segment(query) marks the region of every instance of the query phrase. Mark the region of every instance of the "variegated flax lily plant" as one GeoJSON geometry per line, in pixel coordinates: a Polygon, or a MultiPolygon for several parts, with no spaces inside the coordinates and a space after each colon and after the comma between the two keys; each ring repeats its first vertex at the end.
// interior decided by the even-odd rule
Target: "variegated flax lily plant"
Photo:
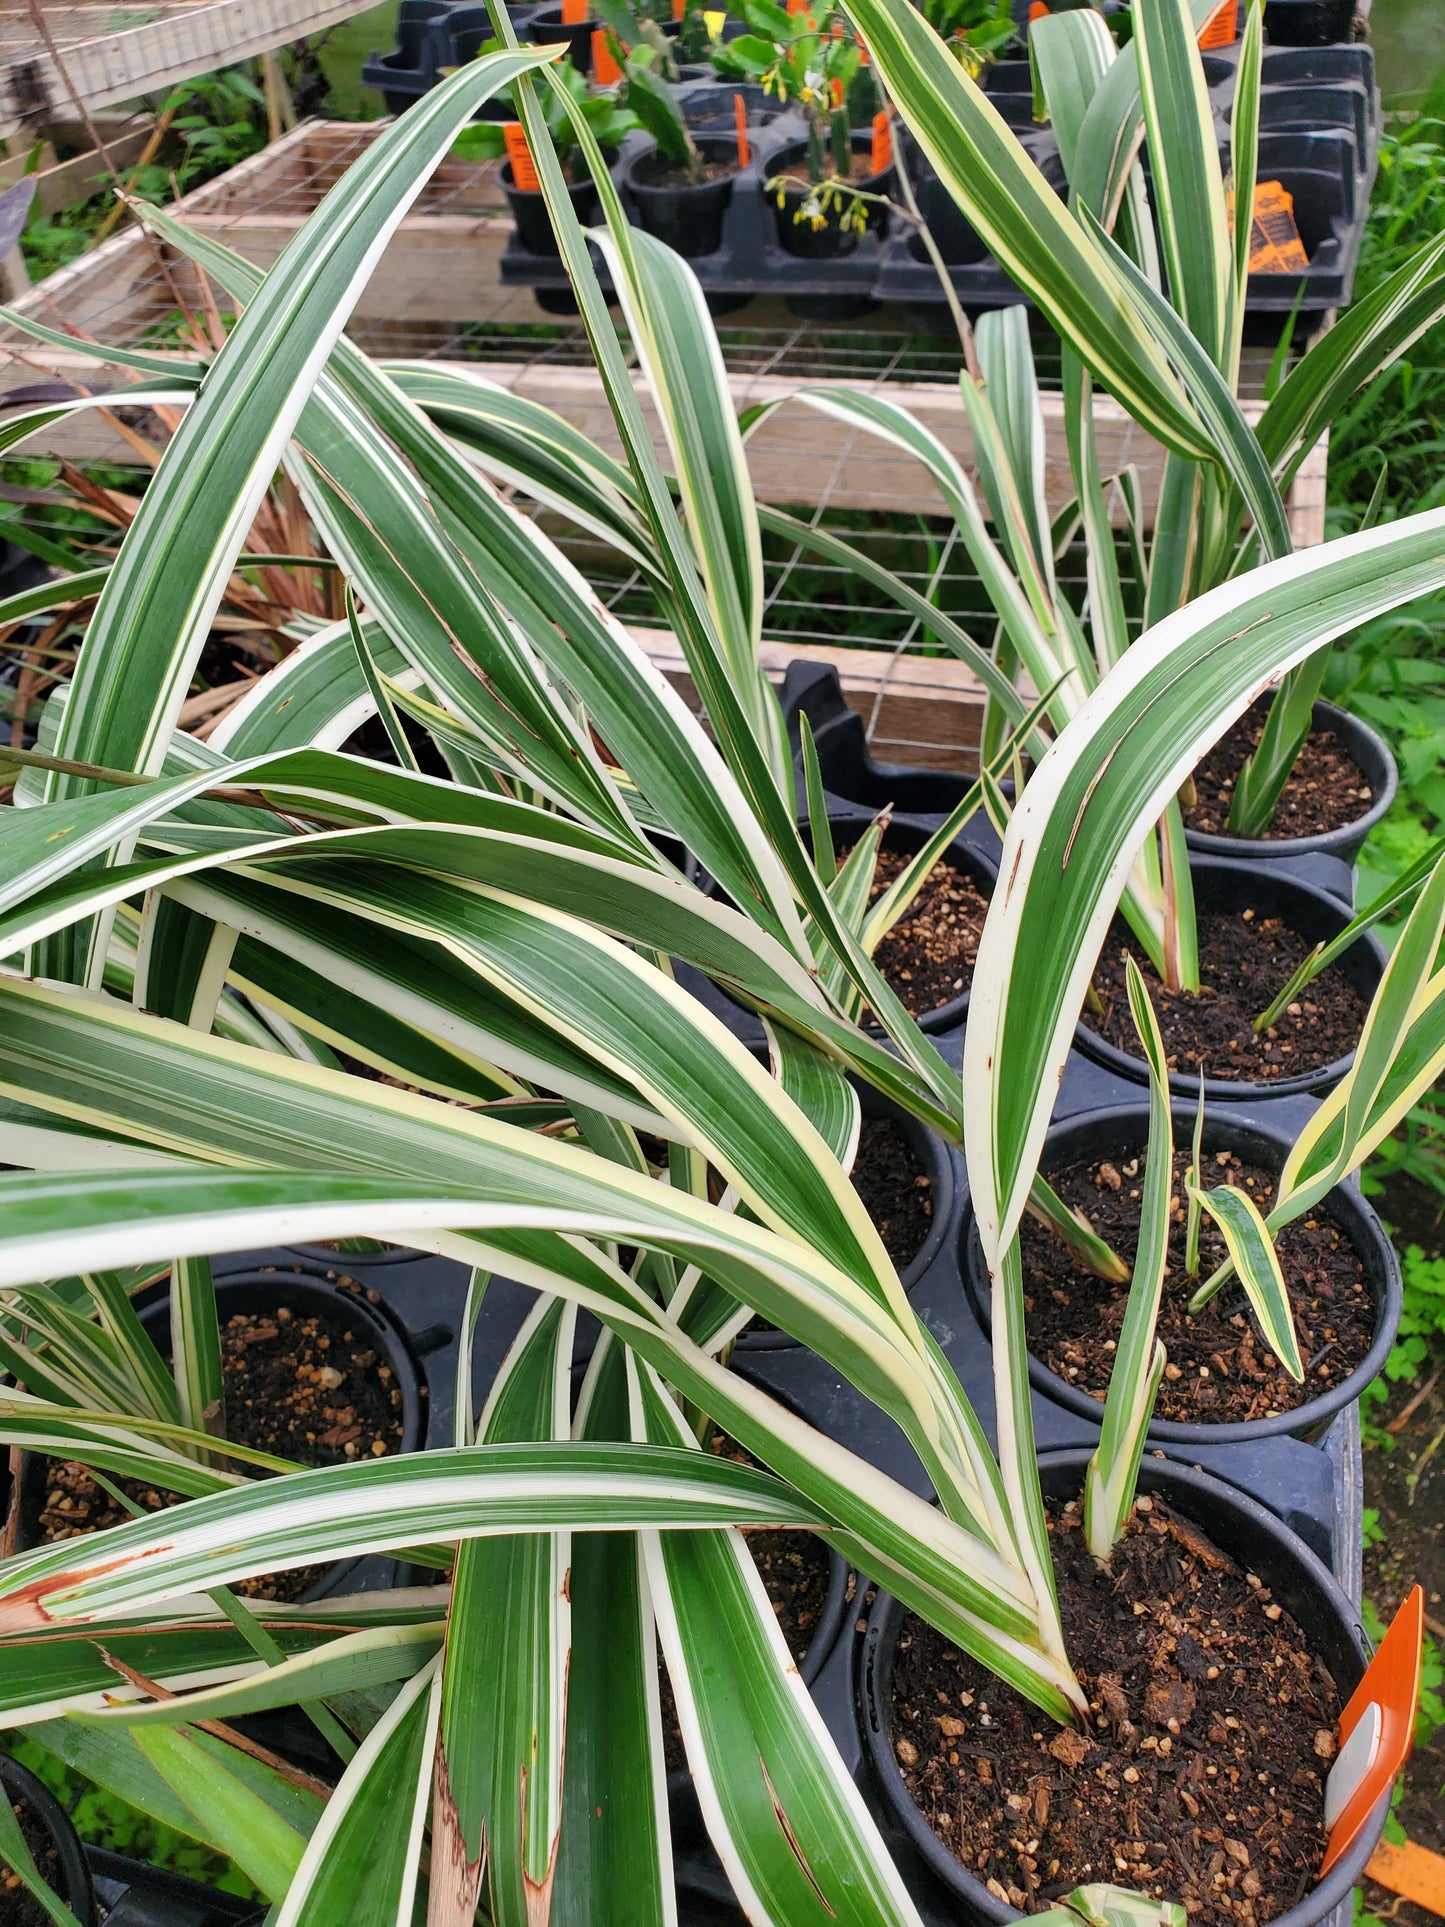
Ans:
{"type": "MultiPolygon", "coordinates": [[[[1424,515],[1241,575],[1152,626],[1051,743],[986,655],[1000,703],[1039,759],[1007,831],[1002,890],[983,934],[962,1084],[878,976],[851,904],[800,841],[777,706],[759,670],[760,526],[714,335],[686,264],[626,225],[604,170],[602,248],[668,439],[673,478],[660,466],[550,145],[530,141],[624,448],[610,463],[555,417],[446,371],[376,366],[341,335],[366,274],[429,172],[491,92],[514,81],[530,124],[556,48],[497,51],[450,77],[374,143],[265,277],[161,213],[156,225],[245,309],[208,368],[124,349],[128,403],[183,411],[100,594],[76,667],[0,825],[0,1157],[0,1287],[10,1294],[0,1438],[193,1497],[102,1534],[20,1553],[0,1565],[0,1709],[58,1756],[231,1855],[293,1927],[368,1917],[409,1924],[423,1879],[432,1923],[590,1921],[675,1919],[657,1643],[710,1837],[752,1918],[779,1923],[916,1921],[914,1907],[785,1649],[739,1527],[811,1529],[1059,1720],[1084,1705],[1054,1603],[1022,1353],[1016,1236],[1093,953],[1137,855],[1190,766],[1263,687],[1347,628],[1445,581],[1445,515],[1424,515]],[[322,1238],[408,1242],[471,1266],[453,1444],[412,1455],[258,1478],[218,1432],[207,1254],[322,1238]],[[995,1288],[996,1451],[908,1299],[846,1175],[857,1137],[859,1078],[964,1144],[995,1288]],[[348,618],[294,649],[204,744],[175,720],[262,496],[282,466],[351,590],[348,618]],[[728,1341],[755,1314],[812,1348],[904,1430],[936,1496],[930,1505],[730,1369],[728,1341]],[[686,653],[709,720],[706,734],[556,545],[496,488],[500,474],[635,553],[686,653]],[[236,1600],[247,1577],[371,1552],[453,1565],[449,1585],[298,1606],[236,1600]],[[333,1790],[236,1744],[233,1717],[294,1703],[322,1722],[345,1766],[333,1790]],[[538,1302],[479,1412],[470,1407],[469,1347],[493,1272],[535,1288],[538,1302]],[[172,1379],[138,1348],[122,1299],[135,1275],[172,1266],[172,1379]],[[764,1013],[772,1050],[765,1068],[672,975],[679,957],[764,1013]],[[577,1399],[569,1376],[578,1308],[603,1325],[577,1399]],[[727,893],[706,897],[661,851],[680,839],[727,893]],[[373,715],[392,746],[385,762],[339,749],[373,715]],[[702,1413],[758,1464],[700,1451],[702,1413]]],[[[1123,1521],[1147,1410],[1147,1343],[1096,1463],[1097,1516],[1123,1521]]],[[[1114,329],[1115,373],[1169,399],[1172,444],[1205,456],[1207,429],[1156,356],[1114,329]]],[[[1065,1907],[1084,1920],[1175,1917],[1169,1908],[1084,1888],[1065,1907]]],[[[1434,1001],[1409,1018],[1399,1059],[1439,1068],[1434,1001]]],[[[1081,226],[1103,299],[1119,271],[1081,226]]],[[[5,426],[12,442],[71,403],[5,426]]]]}

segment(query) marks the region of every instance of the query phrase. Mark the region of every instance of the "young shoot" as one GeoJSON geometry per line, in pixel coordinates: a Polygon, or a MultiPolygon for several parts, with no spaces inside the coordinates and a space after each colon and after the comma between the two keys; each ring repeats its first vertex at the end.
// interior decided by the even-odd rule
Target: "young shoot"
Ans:
{"type": "Polygon", "coordinates": [[[1185,1271],[1189,1279],[1197,1279],[1200,1267],[1200,1237],[1202,1210],[1198,1194],[1202,1187],[1202,1144],[1205,1121],[1205,1078],[1201,1070],[1191,1151],[1191,1159],[1186,1176],[1187,1209],[1186,1214],[1185,1271]]]}
{"type": "Polygon", "coordinates": [[[1131,956],[1126,959],[1128,997],[1149,1072],[1150,1117],[1138,1243],[1131,1284],[1106,1397],[1099,1444],[1088,1466],[1085,1488],[1085,1538],[1095,1558],[1107,1564],[1132,1512],[1145,1439],[1166,1362],[1165,1349],[1155,1336],[1167,1263],[1172,1200],[1173,1136],[1165,1047],[1142,974],[1131,956]]]}

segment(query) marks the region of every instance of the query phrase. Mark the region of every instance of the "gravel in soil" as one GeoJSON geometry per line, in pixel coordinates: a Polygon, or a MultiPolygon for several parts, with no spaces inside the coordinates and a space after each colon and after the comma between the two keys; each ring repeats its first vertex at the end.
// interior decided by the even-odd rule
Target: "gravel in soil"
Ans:
{"type": "MultiPolygon", "coordinates": [[[[337,1321],[297,1314],[284,1305],[273,1313],[236,1315],[222,1327],[222,1359],[227,1395],[227,1425],[230,1441],[310,1466],[345,1463],[398,1450],[402,1437],[402,1397],[389,1364],[375,1349],[365,1328],[348,1326],[340,1297],[337,1321]]],[[[76,1463],[51,1462],[38,1524],[41,1541],[51,1543],[121,1523],[130,1515],[76,1463]]],[[[322,1577],[326,1567],[315,1565],[238,1583],[235,1589],[251,1598],[296,1600],[322,1577]]],[[[144,1510],[159,1510],[173,1502],[173,1496],[131,1481],[116,1481],[144,1510]]]]}
{"type": "Polygon", "coordinates": [[[933,1209],[930,1178],[906,1131],[892,1117],[863,1117],[857,1153],[851,1175],[852,1182],[895,1267],[902,1271],[924,1243],[931,1229],[933,1209]]]}
{"type": "MultiPolygon", "coordinates": [[[[1231,1423],[1260,1419],[1291,1410],[1349,1376],[1369,1351],[1376,1325],[1375,1297],[1353,1244],[1322,1208],[1284,1228],[1276,1243],[1307,1377],[1302,1385],[1293,1380],[1266,1345],[1240,1289],[1226,1285],[1198,1314],[1190,1315],[1187,1302],[1197,1284],[1184,1272],[1188,1152],[1176,1151],[1168,1267],[1157,1330],[1168,1357],[1154,1415],[1175,1423],[1231,1423]]],[[[1106,1392],[1129,1289],[1108,1283],[1076,1266],[1061,1241],[1030,1217],[1021,1230],[1029,1348],[1060,1376],[1102,1401],[1106,1392]]],[[[1081,1161],[1049,1175],[1051,1183],[1131,1267],[1137,1249],[1145,1154],[1126,1159],[1081,1161]]],[[[1204,1152],[1205,1188],[1228,1184],[1247,1192],[1266,1214],[1276,1194],[1276,1174],[1243,1163],[1233,1152],[1204,1152]]],[[[1223,1238],[1206,1214],[1200,1229],[1201,1280],[1227,1256],[1223,1238]]]]}
{"type": "Polygon", "coordinates": [[[1166,990],[1138,953],[1138,942],[1121,919],[1114,922],[1094,974],[1094,987],[1103,1004],[1102,1012],[1085,1008],[1083,1022],[1131,1058],[1142,1055],[1126,993],[1125,952],[1133,952],[1145,973],[1171,1069],[1191,1075],[1202,1068],[1208,1076],[1224,1080],[1270,1082],[1321,1069],[1354,1051],[1368,1006],[1337,963],[1323,971],[1265,1033],[1255,1032],[1253,1025],[1313,947],[1281,920],[1247,911],[1228,914],[1202,911],[1198,918],[1201,988],[1197,996],[1166,990]]]}
{"type": "Polygon", "coordinates": [[[1059,1728],[914,1615],[904,1621],[894,1673],[889,1733],[905,1782],[939,1839],[999,1898],[1026,1912],[1042,1911],[1080,1881],[1101,1880],[1182,1903],[1200,1926],[1265,1923],[1293,1906],[1314,1882],[1324,1849],[1323,1792],[1340,1704],[1333,1680],[1268,1589],[1159,1500],[1143,1499],[1108,1572],[1087,1552],[1077,1506],[1051,1507],[1049,1521],[1066,1641],[1091,1709],[1086,1729],[1059,1728]]]}
{"type": "MultiPolygon", "coordinates": [[[[1270,823],[1260,840],[1278,840],[1322,834],[1348,826],[1366,813],[1374,801],[1374,789],[1333,730],[1312,731],[1305,742],[1270,823]]],[[[1215,835],[1229,835],[1228,817],[1241,766],[1258,745],[1270,704],[1258,702],[1209,752],[1193,773],[1197,801],[1183,816],[1187,828],[1215,835]]]]}
{"type": "MultiPolygon", "coordinates": [[[[969,989],[989,902],[972,872],[945,860],[934,865],[909,911],[878,944],[873,959],[884,978],[912,1016],[922,1017],[963,995],[969,989]]],[[[899,877],[912,859],[911,852],[884,849],[879,856],[869,902],[875,902],[899,877]]]]}
{"type": "MultiPolygon", "coordinates": [[[[7,1865],[0,1861],[0,1922],[5,1927],[52,1927],[50,1915],[24,1887],[19,1876],[7,1865]]],[[[59,1893],[60,1867],[58,1850],[49,1831],[41,1822],[24,1799],[12,1803],[12,1809],[40,1876],[53,1890],[59,1893]]]]}

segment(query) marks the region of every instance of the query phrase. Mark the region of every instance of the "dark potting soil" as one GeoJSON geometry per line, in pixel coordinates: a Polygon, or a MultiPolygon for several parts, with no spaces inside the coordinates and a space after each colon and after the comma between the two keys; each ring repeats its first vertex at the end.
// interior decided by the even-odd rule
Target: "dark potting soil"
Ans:
{"type": "MultiPolygon", "coordinates": [[[[1237,1284],[1228,1284],[1196,1315],[1188,1313],[1188,1299],[1197,1285],[1184,1271],[1188,1153],[1176,1151],[1169,1262],[1157,1330],[1168,1358],[1155,1409],[1159,1419],[1185,1423],[1234,1423],[1289,1411],[1344,1379],[1361,1363],[1373,1339],[1377,1309],[1364,1267],[1349,1240],[1322,1208],[1284,1228],[1276,1242],[1306,1373],[1304,1384],[1295,1383],[1266,1344],[1237,1284]]],[[[1060,1241],[1031,1217],[1023,1224],[1022,1245],[1029,1345],[1053,1371],[1101,1400],[1106,1393],[1129,1288],[1112,1285],[1077,1267],[1060,1241]]],[[[1131,1266],[1137,1247],[1145,1155],[1125,1159],[1079,1162],[1049,1176],[1051,1184],[1131,1266]]],[[[1265,1214],[1276,1196],[1276,1176],[1223,1151],[1203,1155],[1205,1187],[1230,1184],[1249,1193],[1265,1214]]],[[[1200,1226],[1201,1281],[1227,1256],[1222,1236],[1206,1214],[1200,1226]]]]}
{"type": "MultiPolygon", "coordinates": [[[[5,1927],[51,1927],[51,1916],[24,1887],[17,1873],[0,1860],[0,1922],[5,1927]]],[[[40,1876],[55,1892],[59,1893],[60,1868],[59,1855],[52,1836],[26,1801],[22,1799],[12,1803],[12,1809],[40,1876]]]]}
{"type": "Polygon", "coordinates": [[[659,152],[641,158],[633,170],[633,178],[642,186],[684,190],[717,182],[736,175],[739,171],[737,160],[710,160],[704,158],[696,172],[669,160],[659,152]]]}
{"type": "Polygon", "coordinates": [[[904,1622],[893,1679],[890,1734],[905,1782],[939,1839],[998,1897],[1027,1912],[1041,1911],[1079,1882],[1104,1881],[1182,1903],[1199,1926],[1266,1923],[1296,1904],[1315,1880],[1324,1850],[1323,1780],[1334,1752],[1339,1696],[1332,1678],[1267,1588],[1158,1500],[1143,1498],[1108,1572],[1095,1562],[1084,1543],[1078,1507],[1051,1508],[1049,1521],[1065,1636],[1091,1711],[1086,1729],[1060,1728],[912,1614],[904,1622]]]}
{"type": "Polygon", "coordinates": [[[1354,1051],[1368,1006],[1337,964],[1327,967],[1264,1033],[1254,1032],[1253,1023],[1311,951],[1311,944],[1280,920],[1247,910],[1239,913],[1200,912],[1198,919],[1201,989],[1197,996],[1167,991],[1140,956],[1137,941],[1120,918],[1113,923],[1092,979],[1103,1006],[1102,1014],[1085,1006],[1084,1023],[1131,1057],[1142,1055],[1126,993],[1125,951],[1132,951],[1145,973],[1171,1069],[1190,1074],[1202,1068],[1208,1076],[1225,1080],[1269,1082],[1321,1069],[1354,1051]]]}
{"type": "MultiPolygon", "coordinates": [[[[969,989],[989,902],[972,875],[951,863],[942,860],[934,866],[909,911],[878,944],[873,957],[877,967],[911,1015],[920,1017],[956,999],[969,989]]],[[[876,901],[900,876],[911,860],[911,853],[884,849],[879,855],[869,902],[876,901]]]]}
{"type": "MultiPolygon", "coordinates": [[[[283,1305],[273,1313],[235,1315],[222,1328],[222,1359],[227,1395],[227,1428],[230,1441],[311,1466],[338,1464],[396,1451],[402,1440],[402,1396],[391,1369],[363,1332],[359,1336],[343,1321],[299,1316],[283,1305]]],[[[130,1515],[76,1463],[49,1463],[45,1499],[38,1523],[40,1538],[48,1544],[124,1522],[130,1515]]],[[[294,1601],[321,1578],[324,1565],[294,1569],[238,1583],[235,1589],[249,1597],[294,1601]]],[[[173,1496],[131,1481],[114,1481],[144,1510],[159,1510],[174,1502],[173,1496]]]]}
{"type": "MultiPolygon", "coordinates": [[[[923,1164],[904,1130],[891,1117],[862,1117],[858,1148],[850,1178],[896,1269],[902,1271],[924,1243],[932,1226],[931,1182],[923,1164]]],[[[746,1329],[753,1331],[773,1331],[778,1327],[758,1315],[746,1329]]]]}
{"type": "MultiPolygon", "coordinates": [[[[1309,734],[1262,841],[1316,835],[1343,828],[1366,813],[1375,799],[1372,786],[1333,731],[1323,730],[1309,734]]],[[[1197,802],[1183,815],[1187,828],[1216,835],[1229,835],[1228,816],[1242,763],[1257,747],[1270,705],[1257,702],[1211,750],[1193,772],[1197,802]]]]}
{"type": "Polygon", "coordinates": [[[933,1209],[930,1178],[909,1137],[895,1120],[885,1117],[864,1117],[861,1123],[859,1145],[851,1175],[852,1182],[895,1267],[902,1270],[924,1243],[931,1228],[933,1209]]]}

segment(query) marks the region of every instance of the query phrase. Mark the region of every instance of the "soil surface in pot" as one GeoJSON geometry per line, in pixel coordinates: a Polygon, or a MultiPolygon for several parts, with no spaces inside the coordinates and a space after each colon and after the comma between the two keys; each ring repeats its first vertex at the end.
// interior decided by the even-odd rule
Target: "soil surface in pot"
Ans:
{"type": "MultiPolygon", "coordinates": [[[[1375,798],[1370,783],[1333,730],[1311,731],[1261,841],[1318,835],[1345,827],[1367,813],[1375,798]]],[[[1196,803],[1183,817],[1187,828],[1215,835],[1229,835],[1228,816],[1241,766],[1257,747],[1270,704],[1257,702],[1209,752],[1194,772],[1196,803]]]]}
{"type": "MultiPolygon", "coordinates": [[[[1190,1316],[1187,1302],[1196,1285],[1184,1271],[1188,1153],[1176,1150],[1169,1262],[1157,1330],[1168,1358],[1155,1409],[1156,1418],[1183,1423],[1231,1423],[1255,1420],[1291,1410],[1345,1379],[1361,1362],[1373,1341],[1377,1309],[1364,1267],[1348,1237],[1321,1208],[1286,1227],[1276,1242],[1307,1377],[1297,1385],[1267,1347],[1239,1287],[1227,1285],[1197,1314],[1190,1316]]],[[[1129,1289],[1104,1282],[1076,1265],[1060,1241],[1030,1217],[1021,1230],[1029,1346],[1055,1373],[1102,1400],[1106,1391],[1129,1289]]],[[[1145,1154],[1124,1159],[1077,1163],[1049,1176],[1051,1184],[1131,1266],[1137,1247],[1145,1154]]],[[[1204,1152],[1205,1188],[1229,1183],[1247,1192],[1266,1214],[1276,1194],[1276,1175],[1245,1163],[1231,1152],[1204,1152]]],[[[1227,1256],[1224,1239],[1206,1214],[1200,1226],[1201,1281],[1227,1256]]]]}
{"type": "MultiPolygon", "coordinates": [[[[971,873],[945,860],[934,865],[909,912],[878,944],[873,959],[890,987],[913,1017],[923,1016],[965,994],[970,985],[989,902],[971,873]]],[[[880,852],[869,902],[876,902],[907,868],[913,853],[886,849],[880,852]]],[[[848,852],[840,849],[839,862],[848,852]]]]}
{"type": "MultiPolygon", "coordinates": [[[[799,1530],[743,1529],[745,1537],[793,1660],[802,1662],[816,1633],[826,1604],[831,1573],[828,1550],[815,1534],[799,1530]]],[[[687,1760],[670,1679],[664,1660],[658,1660],[665,1761],[668,1772],[686,1769],[687,1760]]],[[[707,1442],[707,1451],[762,1470],[761,1462],[727,1434],[715,1428],[707,1442]]]]}
{"type": "Polygon", "coordinates": [[[1320,1070],[1354,1051],[1368,1006],[1337,963],[1326,968],[1265,1032],[1255,1032],[1252,1024],[1314,947],[1279,918],[1245,912],[1224,913],[1201,910],[1198,916],[1201,988],[1197,996],[1167,991],[1140,955],[1137,940],[1120,918],[1114,921],[1094,973],[1094,987],[1103,1003],[1103,1013],[1084,1007],[1083,1022],[1124,1053],[1137,1058],[1142,1053],[1126,994],[1125,952],[1132,951],[1144,971],[1172,1070],[1190,1073],[1202,1068],[1209,1077],[1233,1081],[1271,1082],[1320,1070]]]}
{"type": "MultiPolygon", "coordinates": [[[[933,1209],[930,1178],[905,1130],[892,1118],[864,1116],[861,1121],[858,1149],[850,1178],[895,1267],[901,1271],[925,1242],[931,1229],[933,1209]]],[[[777,1327],[759,1315],[746,1329],[752,1331],[774,1331],[777,1327]]]]}
{"type": "MultiPolygon", "coordinates": [[[[311,1466],[338,1464],[397,1451],[402,1440],[402,1395],[389,1365],[372,1345],[365,1329],[297,1313],[282,1305],[273,1313],[236,1315],[223,1325],[221,1335],[230,1440],[311,1466]]],[[[45,1498],[38,1522],[40,1540],[48,1544],[124,1522],[130,1515],[76,1463],[49,1463],[45,1498]]],[[[322,1577],[325,1566],[294,1569],[238,1583],[235,1589],[249,1597],[295,1601],[322,1577]]],[[[174,1502],[173,1496],[131,1481],[118,1481],[129,1497],[146,1510],[159,1510],[174,1502]]]]}
{"type": "Polygon", "coordinates": [[[1024,1911],[1041,1911],[1080,1881],[1102,1880],[1185,1904],[1193,1923],[1264,1923],[1292,1907],[1315,1881],[1324,1849],[1323,1792],[1340,1704],[1332,1678],[1269,1591],[1158,1499],[1144,1498],[1108,1572],[1086,1549],[1077,1505],[1051,1508],[1049,1522],[1065,1637],[1090,1707],[1088,1730],[1060,1729],[914,1615],[904,1620],[893,1678],[890,1735],[907,1787],[938,1837],[989,1890],[1024,1911]]]}
{"type": "MultiPolygon", "coordinates": [[[[60,1867],[59,1854],[52,1836],[24,1798],[12,1802],[12,1809],[41,1878],[59,1895],[60,1867]]],[[[0,1921],[7,1927],[52,1927],[50,1915],[22,1884],[19,1876],[7,1865],[0,1861],[0,1921]]]]}
{"type": "Polygon", "coordinates": [[[739,171],[737,160],[724,161],[704,159],[695,173],[657,153],[644,156],[637,163],[633,171],[633,179],[643,186],[683,191],[718,182],[736,175],[739,171]]]}

